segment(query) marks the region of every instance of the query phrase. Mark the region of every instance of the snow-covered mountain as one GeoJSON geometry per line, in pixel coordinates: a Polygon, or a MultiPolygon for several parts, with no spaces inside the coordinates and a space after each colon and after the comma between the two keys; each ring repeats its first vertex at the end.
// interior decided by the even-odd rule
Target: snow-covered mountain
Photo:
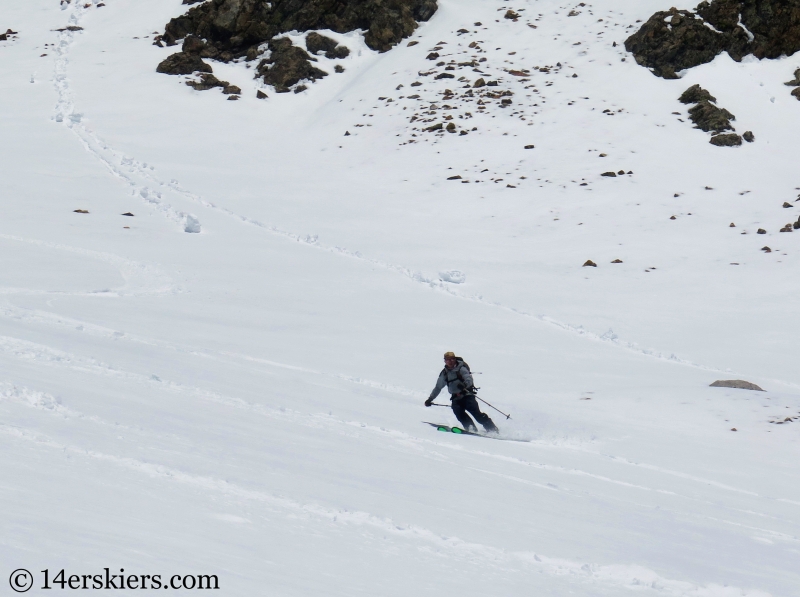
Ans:
{"type": "Polygon", "coordinates": [[[289,94],[269,83],[275,55],[305,48],[309,31],[279,31],[253,54],[221,58],[200,37],[194,51],[225,85],[203,90],[201,74],[161,74],[155,69],[184,46],[164,43],[165,25],[193,8],[175,0],[3,1],[0,22],[0,142],[3,217],[0,221],[0,557],[6,577],[19,568],[33,573],[35,595],[62,570],[69,575],[215,575],[225,595],[510,595],[794,596],[800,591],[800,482],[797,475],[800,392],[796,347],[798,221],[800,105],[790,85],[800,58],[719,55],[665,80],[638,63],[624,42],[666,5],[662,0],[590,2],[438,0],[434,13],[382,49],[364,30],[314,30],[346,50],[312,56],[323,77],[285,81],[289,94]],[[441,433],[421,422],[456,424],[449,409],[423,407],[450,349],[470,362],[484,399],[511,415],[509,420],[483,404],[508,441],[441,433]],[[738,135],[751,130],[754,140],[735,147],[714,146],[678,98],[694,84],[709,92],[738,135]],[[747,379],[766,392],[708,386],[715,380],[747,379]]]}

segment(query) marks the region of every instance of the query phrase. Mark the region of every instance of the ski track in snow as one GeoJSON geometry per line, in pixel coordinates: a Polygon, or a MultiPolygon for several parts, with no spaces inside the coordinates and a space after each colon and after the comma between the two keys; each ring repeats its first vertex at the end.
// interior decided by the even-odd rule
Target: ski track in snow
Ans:
{"type": "MultiPolygon", "coordinates": [[[[409,268],[366,257],[359,252],[336,246],[322,245],[316,236],[297,234],[243,215],[209,201],[185,189],[175,180],[166,183],[154,176],[154,168],[114,149],[81,124],[82,115],[75,112],[74,96],[67,74],[69,63],[68,55],[76,32],[66,31],[60,33],[55,73],[55,84],[58,94],[58,102],[55,119],[65,124],[78,138],[86,150],[97,159],[115,176],[123,180],[131,189],[133,195],[137,195],[169,219],[182,225],[187,232],[199,231],[199,222],[194,215],[176,210],[163,200],[161,192],[152,190],[151,186],[168,190],[205,208],[219,212],[234,219],[307,246],[364,262],[376,267],[403,275],[413,281],[457,298],[500,309],[555,328],[588,340],[601,343],[657,360],[717,373],[746,376],[729,370],[693,362],[670,353],[640,347],[638,344],[622,340],[610,330],[604,334],[597,334],[583,328],[558,321],[546,315],[534,315],[527,311],[489,300],[480,295],[465,295],[455,291],[448,283],[409,268]],[[134,180],[137,175],[150,185],[134,180]]],[[[77,26],[86,9],[77,5],[70,17],[70,23],[77,26]]],[[[800,384],[774,379],[768,381],[800,390],[800,384]]],[[[365,381],[365,385],[380,383],[365,381]]]]}
{"type": "Polygon", "coordinates": [[[172,280],[153,265],[136,262],[111,253],[102,252],[34,239],[29,239],[7,234],[0,234],[0,239],[7,240],[74,254],[108,263],[116,268],[125,281],[125,285],[121,288],[82,292],[53,291],[0,287],[0,294],[58,295],[81,296],[136,296],[174,294],[183,291],[172,284],[172,280]]]}
{"type": "MultiPolygon", "coordinates": [[[[471,449],[458,444],[429,440],[398,431],[354,421],[345,421],[326,414],[305,414],[295,411],[273,408],[251,403],[245,400],[147,375],[121,370],[91,358],[81,357],[31,342],[0,335],[0,352],[25,361],[32,361],[49,366],[62,367],[81,373],[86,373],[147,386],[152,390],[162,390],[175,394],[192,396],[227,407],[241,409],[276,420],[318,429],[323,428],[332,433],[345,433],[347,428],[356,429],[390,438],[397,443],[407,443],[424,444],[534,469],[563,475],[588,478],[600,482],[642,491],[660,493],[691,501],[699,499],[674,492],[629,482],[578,469],[536,462],[477,449],[471,449]]],[[[683,479],[701,486],[711,486],[724,491],[773,501],[777,499],[703,478],[642,463],[633,463],[625,459],[608,456],[596,451],[584,451],[609,461],[683,479]]],[[[63,414],[67,412],[54,407],[54,399],[43,400],[37,397],[45,394],[31,390],[15,391],[6,390],[0,395],[5,397],[34,396],[27,399],[32,405],[63,414]]],[[[4,382],[0,387],[18,387],[10,382],[4,382]]],[[[81,413],[73,413],[74,416],[96,420],[81,413]]],[[[538,447],[537,442],[530,442],[527,446],[538,447]]],[[[776,498],[780,501],[792,502],[785,498],[776,498]]],[[[757,513],[765,518],[770,515],[757,513]]],[[[553,444],[545,444],[549,449],[553,444]]]]}
{"type": "Polygon", "coordinates": [[[116,456],[59,443],[45,436],[12,426],[0,425],[0,431],[7,436],[33,443],[62,453],[89,458],[133,471],[157,480],[176,483],[227,496],[232,499],[259,503],[272,510],[288,512],[334,525],[347,525],[370,528],[382,533],[390,533],[400,538],[430,545],[455,557],[470,560],[479,558],[484,562],[491,562],[496,566],[521,565],[523,570],[541,571],[553,576],[569,576],[572,582],[652,591],[656,595],[683,597],[770,597],[767,593],[760,591],[746,591],[737,587],[713,585],[698,586],[688,582],[667,579],[644,567],[633,565],[604,565],[581,563],[524,551],[507,551],[492,546],[464,541],[456,537],[446,537],[420,526],[409,524],[399,524],[391,519],[379,517],[366,512],[333,509],[314,503],[303,503],[284,497],[244,488],[218,478],[194,475],[169,467],[125,457],[116,456]]]}

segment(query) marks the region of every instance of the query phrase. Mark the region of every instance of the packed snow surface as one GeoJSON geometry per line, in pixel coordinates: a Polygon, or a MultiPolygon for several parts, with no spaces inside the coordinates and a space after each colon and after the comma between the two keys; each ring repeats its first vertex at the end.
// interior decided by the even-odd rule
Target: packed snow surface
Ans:
{"type": "Polygon", "coordinates": [[[39,594],[43,570],[95,575],[107,568],[138,574],[217,574],[222,595],[327,596],[595,596],[788,597],[800,594],[800,478],[797,473],[800,384],[797,349],[799,235],[777,232],[796,217],[797,157],[800,105],[786,86],[800,59],[733,62],[726,54],[672,82],[656,78],[624,52],[623,40],[652,13],[670,6],[661,0],[566,3],[554,0],[440,0],[438,12],[407,41],[383,55],[367,49],[359,32],[332,36],[352,49],[341,74],[322,56],[318,65],[331,74],[300,93],[277,94],[256,81],[247,63],[211,63],[216,76],[242,88],[241,100],[187,87],[184,77],[157,74],[154,67],[176,49],[151,45],[167,21],[187,10],[179,0],[2,1],[0,26],[19,33],[0,43],[0,265],[0,555],[5,577],[19,567],[33,572],[39,594]],[[513,417],[509,420],[483,404],[510,442],[441,433],[421,421],[456,424],[451,410],[422,406],[450,349],[470,362],[484,398],[513,417]],[[698,82],[756,138],[738,148],[713,147],[689,122],[678,95],[698,82]],[[462,97],[478,76],[512,92],[510,105],[462,97]],[[488,58],[435,80],[427,55],[435,46],[445,62],[488,58]],[[766,392],[707,387],[717,379],[748,379],[766,392]],[[437,122],[457,124],[457,133],[422,131],[437,122]]]}

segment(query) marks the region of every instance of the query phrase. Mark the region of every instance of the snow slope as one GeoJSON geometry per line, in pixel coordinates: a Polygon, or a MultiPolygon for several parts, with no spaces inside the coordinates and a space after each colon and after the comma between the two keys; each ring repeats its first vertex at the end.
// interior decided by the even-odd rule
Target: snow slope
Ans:
{"type": "Polygon", "coordinates": [[[97,575],[106,567],[141,574],[216,574],[226,595],[523,595],[792,596],[800,590],[800,492],[797,432],[785,418],[800,415],[800,383],[795,364],[797,236],[777,230],[798,215],[780,205],[796,198],[797,103],[783,84],[800,64],[796,58],[736,64],[725,55],[675,81],[659,80],[625,54],[622,43],[638,20],[669,6],[653,0],[580,6],[547,0],[506,3],[446,0],[412,38],[420,43],[377,55],[354,33],[336,37],[352,49],[343,72],[316,82],[302,93],[255,98],[257,84],[246,64],[213,64],[215,75],[243,88],[242,100],[230,103],[217,91],[197,92],[154,67],[174,49],[151,46],[152,35],[185,9],[178,0],[109,0],[76,6],[52,0],[3,3],[0,26],[20,33],[0,46],[0,179],[3,183],[0,253],[0,561],[5,569],[45,570],[97,575]],[[514,417],[492,416],[504,433],[529,444],[444,435],[420,421],[456,422],[448,409],[423,407],[446,350],[456,350],[480,373],[481,395],[514,417]],[[510,108],[440,98],[455,82],[418,75],[434,66],[425,56],[440,40],[444,59],[470,57],[469,42],[480,42],[481,72],[515,94],[510,108]],[[694,82],[708,89],[757,140],[736,149],[714,147],[689,122],[677,96],[694,82]],[[440,122],[444,102],[469,135],[422,133],[412,113],[440,122]],[[766,393],[707,387],[716,378],[758,382],[766,393]],[[599,174],[622,169],[634,173],[610,179],[599,174]],[[527,82],[506,72],[528,68],[527,82]],[[516,22],[502,17],[509,8],[522,15],[516,22]]]}

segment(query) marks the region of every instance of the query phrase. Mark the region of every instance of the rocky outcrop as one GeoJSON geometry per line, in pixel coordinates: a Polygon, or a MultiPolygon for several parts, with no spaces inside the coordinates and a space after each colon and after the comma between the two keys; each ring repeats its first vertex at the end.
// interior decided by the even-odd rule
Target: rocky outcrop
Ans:
{"type": "Polygon", "coordinates": [[[313,81],[329,74],[315,67],[311,63],[314,59],[302,49],[293,45],[289,39],[281,38],[269,42],[270,57],[261,61],[257,68],[258,75],[262,77],[265,83],[273,86],[278,93],[288,92],[292,86],[303,80],[313,81]]]}
{"type": "MultiPolygon", "coordinates": [[[[211,72],[211,68],[200,59],[206,58],[226,62],[243,57],[249,61],[259,58],[268,44],[271,55],[260,62],[257,71],[267,84],[274,85],[277,92],[285,92],[302,80],[314,81],[328,74],[310,64],[316,60],[300,48],[294,47],[289,40],[276,37],[290,31],[310,31],[306,39],[306,47],[313,56],[321,52],[329,59],[340,59],[349,56],[349,49],[314,30],[327,29],[340,33],[363,29],[366,44],[374,50],[385,52],[413,33],[420,21],[427,21],[437,10],[436,0],[209,0],[200,4],[195,0],[184,0],[184,4],[197,4],[185,14],[171,20],[165,27],[165,33],[155,39],[156,45],[175,45],[183,39],[183,51],[170,57],[159,65],[158,71],[173,74],[189,74],[196,71],[211,72]]],[[[344,72],[340,66],[335,72],[344,72]]]]}
{"type": "Polygon", "coordinates": [[[412,34],[420,21],[427,21],[437,10],[436,0],[292,0],[208,0],[169,22],[162,39],[170,46],[190,34],[206,40],[218,50],[222,61],[246,55],[253,60],[259,53],[258,46],[284,32],[328,29],[341,33],[360,29],[365,31],[365,41],[370,48],[384,53],[404,38],[412,34]]]}
{"type": "Polygon", "coordinates": [[[625,41],[625,48],[633,54],[638,63],[651,69],[655,75],[665,78],[677,78],[679,71],[712,61],[718,54],[725,51],[737,62],[750,53],[760,59],[791,55],[800,50],[800,0],[715,0],[701,2],[693,12],[674,8],[656,13],[642,25],[640,29],[625,41]]]}
{"type": "Polygon", "coordinates": [[[735,130],[731,124],[731,120],[735,120],[735,116],[724,108],[720,108],[706,100],[702,100],[689,110],[689,116],[695,127],[707,132],[719,133],[726,130],[735,130]]]}
{"type": "MultiPolygon", "coordinates": [[[[689,116],[696,128],[713,134],[709,142],[716,146],[730,147],[741,146],[743,137],[735,133],[722,133],[735,130],[730,121],[735,120],[735,116],[725,109],[715,105],[717,99],[699,85],[695,84],[687,89],[678,100],[685,104],[696,104],[689,111],[689,116]]],[[[755,138],[751,131],[747,131],[744,139],[751,143],[755,138]]]]}

